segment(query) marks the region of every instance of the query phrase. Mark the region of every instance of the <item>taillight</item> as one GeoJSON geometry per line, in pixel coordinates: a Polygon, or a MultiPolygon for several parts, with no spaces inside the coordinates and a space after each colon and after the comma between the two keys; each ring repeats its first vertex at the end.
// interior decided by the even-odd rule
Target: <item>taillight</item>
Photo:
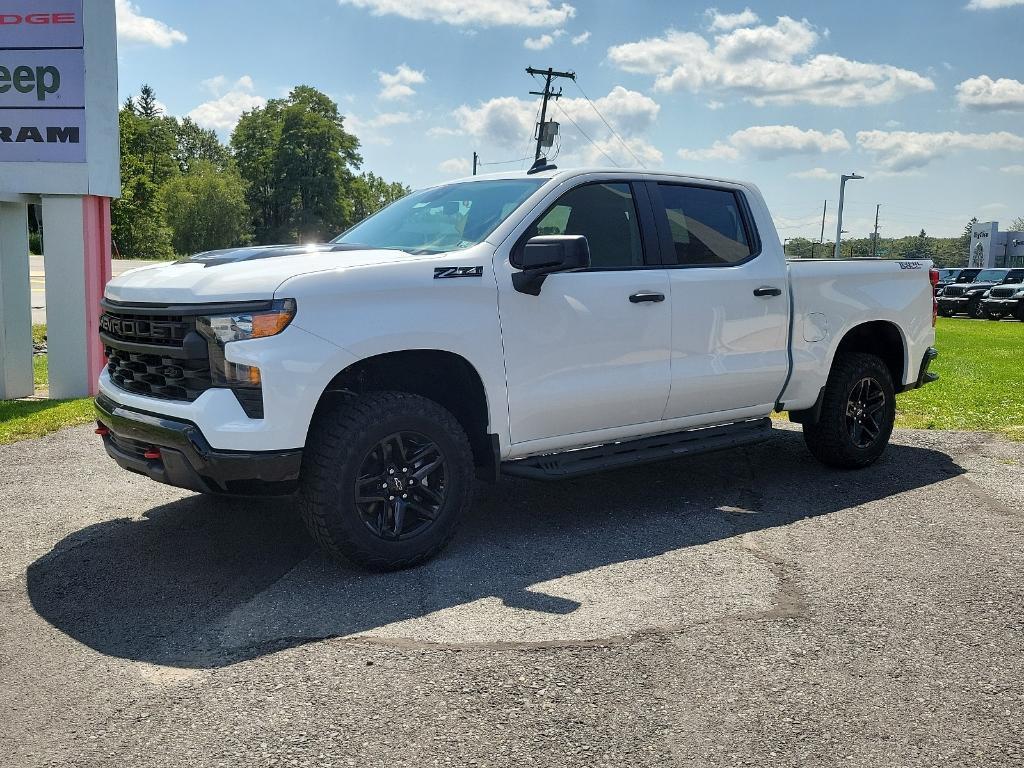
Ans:
{"type": "Polygon", "coordinates": [[[938,307],[936,294],[936,290],[939,280],[939,274],[938,269],[932,268],[929,271],[932,299],[933,299],[932,326],[935,327],[937,322],[938,307]]]}

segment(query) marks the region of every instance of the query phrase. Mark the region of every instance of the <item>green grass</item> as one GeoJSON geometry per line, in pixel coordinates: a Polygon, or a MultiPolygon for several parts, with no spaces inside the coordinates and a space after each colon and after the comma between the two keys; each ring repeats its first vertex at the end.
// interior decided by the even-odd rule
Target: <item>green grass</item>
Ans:
{"type": "MultiPolygon", "coordinates": [[[[94,412],[91,398],[66,400],[28,400],[0,401],[0,445],[48,434],[64,427],[84,424],[93,420],[94,412]]],[[[48,382],[47,356],[33,356],[34,385],[37,391],[46,389],[48,382]]],[[[35,324],[32,329],[34,342],[41,342],[45,337],[47,327],[43,324],[35,324]]]]}
{"type": "Polygon", "coordinates": [[[939,317],[936,346],[941,354],[931,368],[940,375],[939,381],[897,397],[897,426],[910,428],[995,431],[1017,440],[1024,440],[1024,323],[980,321],[939,317]]]}
{"type": "Polygon", "coordinates": [[[0,401],[0,445],[20,440],[42,436],[66,427],[84,424],[93,420],[94,412],[91,398],[68,400],[30,400],[0,401]]]}

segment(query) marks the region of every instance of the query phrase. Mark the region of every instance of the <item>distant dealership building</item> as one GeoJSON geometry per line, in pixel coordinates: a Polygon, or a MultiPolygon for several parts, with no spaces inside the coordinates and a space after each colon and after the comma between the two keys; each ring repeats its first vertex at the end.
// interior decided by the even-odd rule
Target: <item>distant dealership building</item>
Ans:
{"type": "Polygon", "coordinates": [[[972,228],[971,241],[971,249],[967,266],[984,268],[995,267],[1024,267],[1024,231],[1000,231],[998,222],[986,222],[984,223],[975,223],[972,228]]]}

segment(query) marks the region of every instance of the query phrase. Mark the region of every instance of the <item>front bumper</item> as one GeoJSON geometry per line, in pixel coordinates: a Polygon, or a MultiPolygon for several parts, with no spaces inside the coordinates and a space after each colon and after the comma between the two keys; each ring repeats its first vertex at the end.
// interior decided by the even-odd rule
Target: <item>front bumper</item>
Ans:
{"type": "Polygon", "coordinates": [[[969,304],[977,300],[966,296],[958,297],[950,297],[938,296],[937,303],[939,309],[955,313],[967,312],[969,304]]]}
{"type": "Polygon", "coordinates": [[[1021,307],[1022,303],[1022,299],[1016,298],[987,298],[982,300],[982,305],[989,314],[1012,314],[1017,312],[1021,307]]]}
{"type": "Polygon", "coordinates": [[[214,450],[194,423],[120,405],[101,393],[95,400],[96,414],[105,449],[119,466],[163,483],[200,492],[243,495],[268,495],[290,493],[296,489],[302,458],[302,449],[254,452],[214,450]]]}

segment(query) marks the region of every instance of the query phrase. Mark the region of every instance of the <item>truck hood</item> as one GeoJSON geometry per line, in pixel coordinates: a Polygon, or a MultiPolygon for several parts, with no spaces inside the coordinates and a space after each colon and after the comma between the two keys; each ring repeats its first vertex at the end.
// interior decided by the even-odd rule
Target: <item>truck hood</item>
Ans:
{"type": "Polygon", "coordinates": [[[105,291],[106,298],[120,302],[169,304],[226,301],[264,300],[272,297],[277,287],[290,278],[307,273],[428,258],[435,255],[414,255],[403,251],[387,249],[371,249],[354,245],[328,244],[245,247],[204,252],[180,261],[144,267],[123,273],[109,282],[105,291]]]}

